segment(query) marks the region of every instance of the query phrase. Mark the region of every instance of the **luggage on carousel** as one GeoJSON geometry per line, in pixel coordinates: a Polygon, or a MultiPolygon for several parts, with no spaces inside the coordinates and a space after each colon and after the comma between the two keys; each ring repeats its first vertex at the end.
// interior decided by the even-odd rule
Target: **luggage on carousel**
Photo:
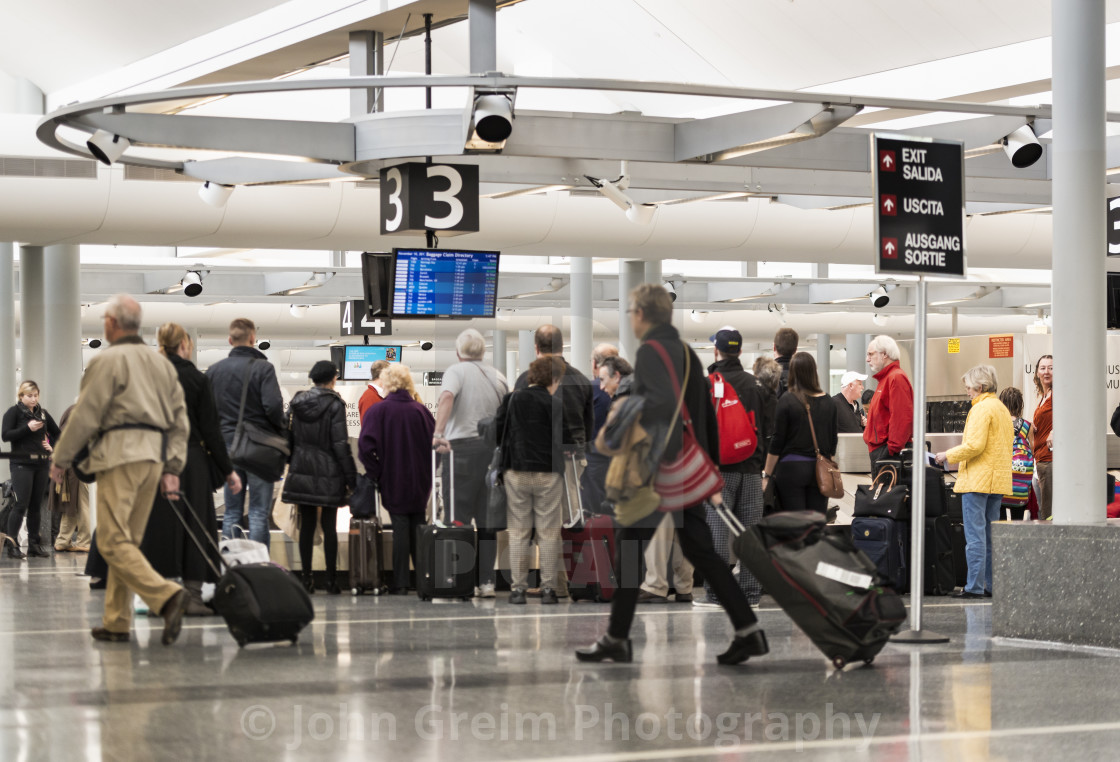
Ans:
{"type": "Polygon", "coordinates": [[[899,630],[906,618],[906,611],[901,599],[880,577],[874,564],[854,546],[847,527],[826,525],[826,516],[814,511],[784,512],[765,517],[756,525],[747,528],[722,504],[714,509],[731,530],[733,550],[780,606],[837,668],[857,659],[870,664],[891,635],[899,630]]]}
{"type": "Polygon", "coordinates": [[[437,521],[438,514],[436,482],[437,454],[433,449],[432,456],[432,488],[431,507],[432,523],[419,528],[415,553],[417,594],[423,602],[437,598],[456,598],[469,599],[473,596],[477,552],[475,528],[471,526],[456,525],[454,518],[455,490],[454,477],[454,462],[451,453],[447,453],[449,489],[446,526],[437,521]]]}

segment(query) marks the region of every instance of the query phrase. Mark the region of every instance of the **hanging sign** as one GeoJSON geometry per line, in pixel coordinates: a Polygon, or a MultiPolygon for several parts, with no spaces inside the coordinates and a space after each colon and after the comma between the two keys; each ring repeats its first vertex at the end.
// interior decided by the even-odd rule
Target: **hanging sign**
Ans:
{"type": "Polygon", "coordinates": [[[431,230],[445,235],[479,231],[479,178],[478,165],[429,164],[411,162],[381,169],[379,174],[380,186],[380,231],[382,235],[413,234],[431,230]]]}
{"type": "Polygon", "coordinates": [[[871,157],[873,164],[873,195],[876,208],[875,225],[876,273],[924,274],[961,277],[965,276],[963,146],[960,142],[871,135],[871,157]]]}

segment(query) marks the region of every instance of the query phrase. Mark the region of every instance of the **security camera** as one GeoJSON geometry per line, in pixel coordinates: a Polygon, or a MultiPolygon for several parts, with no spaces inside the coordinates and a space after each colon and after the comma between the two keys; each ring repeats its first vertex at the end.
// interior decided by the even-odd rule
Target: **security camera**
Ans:
{"type": "Polygon", "coordinates": [[[202,283],[202,274],[198,271],[188,271],[180,281],[184,294],[188,297],[195,297],[201,294],[203,290],[202,283]]]}
{"type": "Polygon", "coordinates": [[[98,349],[102,344],[102,340],[98,338],[93,338],[88,341],[87,346],[91,349],[98,349]]]}
{"type": "Polygon", "coordinates": [[[292,304],[290,307],[290,314],[297,319],[305,317],[309,309],[309,305],[303,304],[292,304]]]}
{"type": "Polygon", "coordinates": [[[677,293],[675,288],[675,284],[671,281],[666,281],[663,285],[664,289],[668,292],[671,299],[674,303],[677,299],[677,293]]]}
{"type": "Polygon", "coordinates": [[[885,287],[881,286],[869,293],[868,297],[874,308],[879,309],[885,307],[889,302],[889,297],[886,291],[885,287]]]}
{"type": "Polygon", "coordinates": [[[263,351],[269,349],[271,345],[270,341],[266,340],[262,340],[258,342],[258,349],[263,351]]]}
{"type": "Polygon", "coordinates": [[[220,208],[224,207],[236,187],[207,181],[199,188],[199,195],[202,200],[209,205],[216,208],[220,208]]]}
{"type": "Polygon", "coordinates": [[[420,345],[421,351],[430,351],[434,346],[431,341],[423,341],[420,345]]]}
{"type": "Polygon", "coordinates": [[[474,104],[474,132],[480,140],[489,143],[501,143],[508,139],[512,132],[513,106],[511,98],[505,94],[490,93],[477,95],[474,104]]]}
{"type": "Polygon", "coordinates": [[[120,158],[130,146],[130,141],[122,136],[113,134],[104,130],[98,130],[87,140],[87,148],[97,160],[106,165],[111,165],[120,158]]]}
{"type": "Polygon", "coordinates": [[[1037,162],[1042,157],[1043,149],[1029,124],[1024,125],[1007,136],[1003,141],[1003,150],[1015,168],[1026,168],[1037,162]]]}

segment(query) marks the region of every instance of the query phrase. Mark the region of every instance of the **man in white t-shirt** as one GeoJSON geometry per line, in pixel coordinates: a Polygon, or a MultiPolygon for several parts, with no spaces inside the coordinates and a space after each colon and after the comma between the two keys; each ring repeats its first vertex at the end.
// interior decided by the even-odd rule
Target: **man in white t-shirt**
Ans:
{"type": "MultiPolygon", "coordinates": [[[[469,525],[473,519],[478,531],[478,580],[476,596],[494,598],[497,549],[496,532],[485,525],[487,498],[485,475],[493,453],[493,444],[486,441],[478,432],[478,422],[494,415],[508,390],[506,378],[492,366],[481,362],[485,352],[485,340],[476,329],[465,329],[456,340],[456,351],[459,362],[449,367],[444,373],[437,411],[433,443],[440,453],[451,452],[454,459],[455,483],[455,502],[451,515],[444,518],[469,525]]],[[[443,475],[444,505],[450,506],[450,474],[445,461],[443,475]]]]}

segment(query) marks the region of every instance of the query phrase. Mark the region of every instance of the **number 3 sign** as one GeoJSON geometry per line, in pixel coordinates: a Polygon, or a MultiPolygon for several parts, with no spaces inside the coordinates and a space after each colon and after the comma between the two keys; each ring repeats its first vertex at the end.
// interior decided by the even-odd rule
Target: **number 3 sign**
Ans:
{"type": "Polygon", "coordinates": [[[462,233],[479,231],[478,192],[478,166],[472,165],[408,163],[380,169],[380,231],[382,235],[411,234],[427,230],[462,233]]]}

